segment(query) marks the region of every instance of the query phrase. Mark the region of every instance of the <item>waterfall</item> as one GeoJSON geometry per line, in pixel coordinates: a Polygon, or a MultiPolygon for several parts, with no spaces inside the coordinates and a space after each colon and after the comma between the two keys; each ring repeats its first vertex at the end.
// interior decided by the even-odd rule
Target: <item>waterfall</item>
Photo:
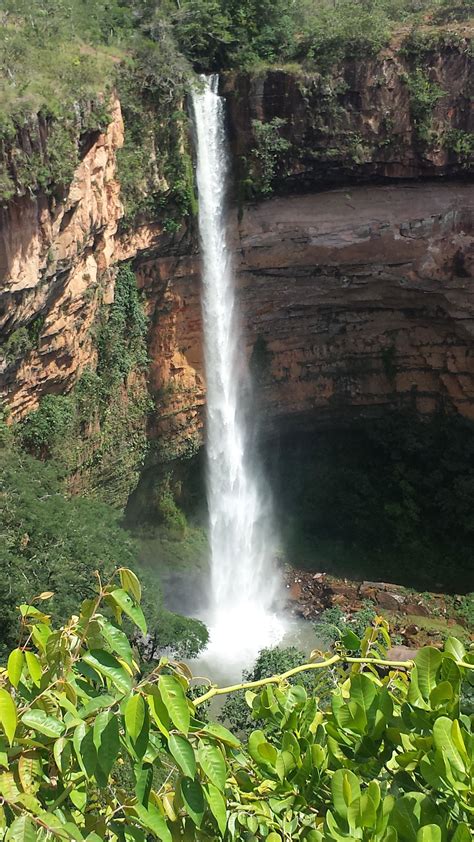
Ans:
{"type": "Polygon", "coordinates": [[[209,613],[206,617],[210,630],[210,653],[221,663],[248,664],[262,647],[278,641],[282,634],[282,623],[273,611],[280,587],[279,576],[274,559],[275,537],[272,521],[270,495],[263,482],[253,446],[253,432],[249,421],[251,406],[251,389],[236,298],[234,273],[226,240],[225,206],[228,171],[223,99],[218,96],[218,76],[202,77],[202,87],[193,91],[192,97],[197,158],[197,182],[199,201],[199,225],[202,259],[202,304],[207,392],[206,445],[207,451],[207,477],[211,562],[211,588],[209,613]]]}

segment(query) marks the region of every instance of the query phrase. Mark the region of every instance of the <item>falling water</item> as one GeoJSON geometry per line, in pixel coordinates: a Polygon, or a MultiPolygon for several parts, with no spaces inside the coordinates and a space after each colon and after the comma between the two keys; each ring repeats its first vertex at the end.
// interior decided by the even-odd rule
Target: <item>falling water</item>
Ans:
{"type": "Polygon", "coordinates": [[[207,389],[207,489],[210,524],[211,572],[211,594],[209,614],[206,618],[210,629],[209,655],[219,664],[249,664],[261,648],[279,640],[284,626],[273,611],[281,585],[274,561],[275,536],[272,528],[271,503],[257,466],[248,416],[251,394],[235,293],[234,276],[226,240],[225,205],[228,169],[223,101],[217,94],[218,76],[203,79],[203,87],[192,93],[197,152],[197,182],[199,198],[199,224],[203,265],[203,286],[202,301],[207,389]]]}

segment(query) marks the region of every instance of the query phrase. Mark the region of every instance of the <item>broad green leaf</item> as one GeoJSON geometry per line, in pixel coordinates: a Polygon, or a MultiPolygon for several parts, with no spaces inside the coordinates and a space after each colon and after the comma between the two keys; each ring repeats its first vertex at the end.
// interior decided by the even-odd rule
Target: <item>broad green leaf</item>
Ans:
{"type": "Polygon", "coordinates": [[[31,819],[26,815],[20,815],[13,821],[5,837],[6,842],[36,842],[37,838],[37,832],[31,819]]]}
{"type": "Polygon", "coordinates": [[[17,712],[15,703],[11,695],[4,689],[0,687],[0,723],[11,746],[12,745],[17,726],[17,712]]]}
{"type": "Polygon", "coordinates": [[[361,640],[353,631],[349,630],[345,631],[341,638],[341,641],[346,650],[354,651],[359,650],[361,645],[361,640]]]}
{"type": "Polygon", "coordinates": [[[202,788],[198,781],[185,777],[180,782],[181,793],[186,811],[197,827],[200,827],[204,812],[204,798],[202,788]]]}
{"type": "MultiPolygon", "coordinates": [[[[211,782],[221,791],[224,791],[227,774],[226,762],[220,748],[209,743],[202,743],[201,741],[197,754],[199,763],[202,769],[211,782]]],[[[192,774],[188,776],[194,777],[192,774]]]]}
{"type": "Polygon", "coordinates": [[[46,714],[44,710],[34,709],[24,713],[21,720],[26,727],[33,729],[48,737],[58,738],[63,734],[65,727],[63,723],[59,720],[46,714]]]}
{"type": "MultiPolygon", "coordinates": [[[[453,737],[453,730],[456,724],[447,717],[438,717],[435,722],[433,728],[433,738],[435,746],[442,755],[445,760],[460,773],[465,773],[465,762],[453,737]]],[[[457,736],[460,731],[456,731],[457,736]]]]}
{"type": "Polygon", "coordinates": [[[41,764],[39,760],[39,755],[37,755],[33,752],[29,753],[23,753],[20,757],[18,763],[18,774],[24,792],[28,793],[32,793],[36,792],[40,785],[41,769],[41,764]]]}
{"type": "Polygon", "coordinates": [[[147,633],[147,627],[145,618],[141,609],[132,599],[126,591],[122,589],[116,589],[109,594],[109,595],[120,609],[122,611],[131,619],[144,635],[147,633]]]}
{"type": "Polygon", "coordinates": [[[102,771],[104,778],[107,780],[120,750],[120,741],[118,717],[114,714],[110,712],[100,712],[94,723],[93,730],[93,741],[96,749],[98,765],[102,771]]]}
{"type": "Polygon", "coordinates": [[[133,807],[136,811],[140,821],[145,828],[149,830],[154,834],[163,842],[173,842],[171,834],[163,817],[155,807],[150,803],[148,810],[142,804],[137,804],[133,807]]]}
{"type": "Polygon", "coordinates": [[[237,748],[240,746],[240,741],[225,727],[217,723],[208,723],[202,730],[207,734],[211,735],[230,747],[237,748]]]}
{"type": "Polygon", "coordinates": [[[441,830],[439,826],[433,824],[429,824],[419,829],[417,833],[417,842],[442,842],[442,837],[441,830]]]}
{"type": "Polygon", "coordinates": [[[119,573],[122,588],[138,603],[140,603],[142,591],[141,590],[141,585],[137,577],[133,571],[127,568],[120,568],[119,573]]]}
{"type": "Polygon", "coordinates": [[[417,834],[420,827],[427,824],[439,824],[436,806],[429,797],[419,792],[412,792],[396,798],[390,816],[390,823],[397,831],[401,840],[408,842],[417,842],[417,834]]]}
{"type": "Polygon", "coordinates": [[[380,692],[376,685],[365,674],[356,674],[351,678],[350,693],[351,700],[354,700],[363,710],[366,716],[372,705],[376,696],[380,692]]]}
{"type": "Polygon", "coordinates": [[[193,748],[186,738],[178,734],[170,734],[168,741],[168,745],[170,752],[184,775],[190,778],[194,778],[196,773],[196,763],[193,748]]]}
{"type": "Polygon", "coordinates": [[[449,636],[447,639],[444,647],[446,652],[454,656],[455,660],[463,660],[466,654],[466,651],[464,645],[457,638],[449,636]]]}
{"type": "Polygon", "coordinates": [[[162,734],[167,738],[169,737],[169,732],[172,725],[171,719],[162,699],[158,689],[155,687],[152,694],[148,695],[147,698],[148,706],[152,717],[162,734]]]}
{"type": "Polygon", "coordinates": [[[18,648],[13,650],[12,650],[8,658],[7,667],[7,672],[10,683],[16,688],[18,688],[24,664],[24,652],[18,648]]]}
{"type": "Polygon", "coordinates": [[[270,743],[266,741],[259,743],[257,751],[259,758],[272,766],[275,766],[277,759],[278,753],[275,747],[270,743]]]}
{"type": "Polygon", "coordinates": [[[40,683],[42,675],[42,668],[40,660],[34,652],[27,650],[25,653],[26,665],[32,680],[37,687],[40,683]]]}
{"type": "Polygon", "coordinates": [[[120,629],[115,626],[109,621],[104,618],[100,618],[99,622],[102,636],[109,646],[111,650],[131,666],[133,661],[132,649],[125,633],[120,629]]]}
{"type": "Polygon", "coordinates": [[[331,788],[334,806],[338,814],[343,818],[347,818],[348,809],[353,802],[360,798],[361,793],[359,781],[354,773],[349,770],[343,769],[339,769],[334,774],[331,783],[331,788]]]}
{"type": "Polygon", "coordinates": [[[149,798],[153,781],[153,767],[151,764],[138,762],[134,767],[135,783],[135,793],[139,802],[144,806],[148,807],[149,798]]]}
{"type": "Polygon", "coordinates": [[[125,724],[127,732],[133,742],[136,742],[142,730],[145,720],[145,703],[141,694],[137,693],[130,697],[125,708],[125,724]]]}
{"type": "Polygon", "coordinates": [[[108,693],[104,693],[92,699],[77,711],[79,716],[84,719],[88,718],[91,714],[104,708],[110,708],[116,701],[115,697],[108,693]]]}
{"type": "Polygon", "coordinates": [[[441,652],[433,647],[423,647],[417,654],[415,658],[415,663],[417,667],[418,679],[418,686],[425,700],[428,700],[432,691],[436,685],[436,680],[437,672],[443,659],[441,652]]]}
{"type": "Polygon", "coordinates": [[[216,821],[221,834],[224,838],[227,821],[226,804],[222,794],[217,787],[211,783],[206,787],[204,789],[205,797],[212,813],[216,821]]]}
{"type": "Polygon", "coordinates": [[[430,695],[430,703],[433,708],[435,708],[452,700],[454,693],[452,685],[449,681],[442,681],[435,686],[430,695]]]}
{"type": "Polygon", "coordinates": [[[472,842],[472,837],[468,827],[466,823],[462,823],[458,825],[458,826],[450,842],[472,842]]]}
{"type": "MultiPolygon", "coordinates": [[[[310,831],[309,834],[306,834],[305,839],[311,842],[320,842],[321,839],[322,841],[322,837],[319,833],[317,836],[315,831],[310,831]]],[[[267,842],[282,842],[282,838],[279,833],[272,831],[267,837],[267,842]]]]}
{"type": "Polygon", "coordinates": [[[84,722],[76,727],[73,737],[73,746],[79,765],[87,777],[91,778],[94,774],[97,764],[97,752],[93,738],[93,729],[88,727],[84,722]]]}
{"type": "Polygon", "coordinates": [[[85,664],[90,666],[102,675],[109,679],[119,692],[124,694],[130,692],[132,688],[132,679],[131,677],[112,654],[103,650],[92,650],[83,655],[82,659],[85,664]]]}
{"type": "Polygon", "coordinates": [[[183,689],[179,681],[173,675],[160,675],[158,685],[163,702],[175,727],[186,734],[188,732],[190,723],[190,709],[183,689]]]}
{"type": "Polygon", "coordinates": [[[281,782],[285,781],[288,777],[289,773],[294,769],[296,764],[295,760],[293,756],[289,751],[283,751],[278,754],[275,765],[276,771],[281,782]]]}

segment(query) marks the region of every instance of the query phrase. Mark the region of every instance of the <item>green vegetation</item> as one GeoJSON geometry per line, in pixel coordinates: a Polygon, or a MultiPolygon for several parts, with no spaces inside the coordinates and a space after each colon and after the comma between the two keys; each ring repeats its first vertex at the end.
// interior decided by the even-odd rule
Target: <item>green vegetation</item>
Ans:
{"type": "Polygon", "coordinates": [[[253,154],[258,166],[258,171],[251,174],[251,185],[257,195],[268,195],[273,192],[274,180],[282,163],[283,155],[289,148],[290,144],[281,134],[281,129],[286,125],[286,120],[276,117],[269,122],[253,121],[253,128],[256,144],[253,154]]]}
{"type": "Polygon", "coordinates": [[[38,410],[33,412],[18,426],[17,435],[22,447],[35,456],[54,459],[75,492],[81,491],[120,508],[124,507],[131,491],[135,488],[147,449],[146,426],[150,403],[145,376],[147,364],[146,338],[147,324],[137,289],[135,275],[127,264],[117,271],[113,305],[100,308],[95,330],[95,339],[98,356],[96,371],[86,370],[69,395],[47,395],[42,399],[38,410]]]}
{"type": "MultiPolygon", "coordinates": [[[[461,2],[455,9],[440,0],[314,0],[238,0],[163,0],[157,5],[144,0],[113,0],[105,6],[96,0],[5,0],[0,15],[0,200],[6,202],[17,193],[40,191],[61,195],[81,157],[88,137],[108,124],[110,93],[118,91],[125,123],[125,144],[118,154],[118,168],[125,208],[124,228],[149,217],[161,221],[164,230],[174,235],[197,210],[185,99],[196,70],[242,68],[257,72],[270,66],[290,66],[303,74],[319,72],[329,78],[334,68],[349,58],[376,55],[401,24],[407,29],[404,50],[412,58],[444,36],[434,25],[430,35],[416,27],[428,25],[449,11],[451,21],[466,17],[466,6],[461,2]]],[[[266,195],[271,189],[286,142],[279,132],[279,117],[256,126],[255,172],[247,173],[247,192],[266,195]]],[[[429,136],[429,116],[436,90],[424,79],[424,73],[415,65],[409,79],[415,118],[421,140],[429,136]]],[[[364,155],[353,137],[356,156],[364,155]]]]}
{"type": "MultiPolygon", "coordinates": [[[[284,673],[307,662],[307,655],[295,647],[291,646],[286,648],[276,647],[263,649],[259,654],[252,669],[244,671],[242,677],[243,682],[256,682],[274,675],[284,673]]],[[[219,720],[225,724],[231,726],[233,731],[241,737],[248,737],[254,728],[265,726],[265,718],[255,718],[245,696],[245,691],[241,690],[228,695],[219,715],[219,720]]],[[[317,696],[318,700],[330,701],[329,695],[331,691],[335,689],[336,683],[334,675],[329,671],[324,673],[311,672],[298,674],[297,677],[289,679],[289,685],[298,684],[304,688],[308,694],[317,696]]]]}
{"type": "MultiPolygon", "coordinates": [[[[55,591],[49,608],[57,621],[64,621],[76,606],[77,600],[89,596],[93,590],[92,575],[98,569],[102,577],[108,578],[116,566],[125,565],[139,569],[137,544],[129,533],[121,527],[117,511],[102,503],[76,496],[68,499],[63,493],[61,479],[54,465],[37,460],[6,442],[1,448],[1,471],[0,522],[1,526],[0,577],[4,584],[0,593],[0,650],[2,654],[15,643],[17,626],[16,606],[31,599],[38,591],[55,591]]],[[[140,573],[144,580],[144,604],[150,621],[150,632],[154,641],[151,651],[173,650],[183,656],[197,653],[207,638],[207,632],[200,622],[182,618],[163,609],[159,583],[154,570],[149,567],[140,573]]]]}
{"type": "Polygon", "coordinates": [[[473,423],[458,416],[438,415],[431,418],[421,418],[409,413],[392,413],[390,417],[353,424],[346,428],[285,440],[277,452],[268,455],[272,484],[281,503],[280,517],[283,526],[287,557],[294,566],[314,567],[339,575],[353,576],[355,569],[359,578],[397,582],[423,590],[472,591],[472,540],[473,536],[472,497],[474,486],[473,423]]]}
{"type": "Polygon", "coordinates": [[[410,92],[411,102],[411,109],[415,127],[418,138],[425,142],[429,142],[432,138],[432,117],[433,109],[439,99],[441,99],[447,94],[439,86],[430,81],[426,73],[423,69],[418,67],[407,78],[407,84],[410,92]]]}
{"type": "Polygon", "coordinates": [[[347,839],[365,842],[471,842],[474,768],[473,718],[460,710],[462,687],[473,684],[474,654],[450,637],[443,652],[426,646],[413,661],[396,664],[385,659],[389,638],[386,624],[379,617],[358,642],[361,657],[353,657],[341,649],[325,657],[313,652],[314,660],[268,677],[202,693],[191,692],[189,668],[164,658],[145,675],[120,623],[124,616],[144,635],[147,623],[141,608],[141,585],[132,570],[121,567],[107,582],[100,579],[97,589],[62,628],[55,627],[45,610],[52,593],[41,592],[30,604],[20,604],[20,639],[9,655],[0,679],[1,792],[0,821],[6,840],[137,840],[174,840],[332,842],[347,839]],[[209,698],[243,691],[254,721],[262,724],[242,742],[224,726],[206,721],[200,714],[209,698]],[[324,702],[301,682],[303,675],[333,673],[335,689],[324,702]]]}

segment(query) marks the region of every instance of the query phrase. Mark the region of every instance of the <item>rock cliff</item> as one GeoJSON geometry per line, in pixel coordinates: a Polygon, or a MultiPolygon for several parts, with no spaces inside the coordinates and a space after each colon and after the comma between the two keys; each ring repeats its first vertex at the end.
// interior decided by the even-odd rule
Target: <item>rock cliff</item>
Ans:
{"type": "MultiPolygon", "coordinates": [[[[221,87],[229,102],[229,124],[236,178],[236,200],[229,212],[229,233],[238,279],[248,349],[262,410],[273,424],[301,428],[409,403],[423,413],[444,406],[474,418],[473,199],[468,183],[467,137],[471,126],[468,106],[469,55],[463,40],[427,55],[428,90],[444,91],[420,117],[409,82],[410,59],[391,50],[377,59],[350,62],[329,80],[276,70],[257,76],[227,74],[221,87]],[[285,142],[281,156],[272,156],[270,176],[278,196],[255,201],[264,156],[259,157],[256,124],[268,125],[277,117],[285,142]]],[[[94,323],[99,305],[113,300],[114,265],[130,259],[144,297],[149,323],[149,387],[156,406],[149,429],[164,457],[192,451],[202,438],[204,391],[198,245],[194,220],[172,234],[152,220],[117,234],[122,209],[115,163],[124,136],[119,103],[115,100],[111,125],[87,145],[70,187],[60,201],[38,193],[17,197],[1,210],[0,248],[3,391],[14,419],[24,417],[45,393],[68,391],[82,371],[95,363],[94,323]]]]}

